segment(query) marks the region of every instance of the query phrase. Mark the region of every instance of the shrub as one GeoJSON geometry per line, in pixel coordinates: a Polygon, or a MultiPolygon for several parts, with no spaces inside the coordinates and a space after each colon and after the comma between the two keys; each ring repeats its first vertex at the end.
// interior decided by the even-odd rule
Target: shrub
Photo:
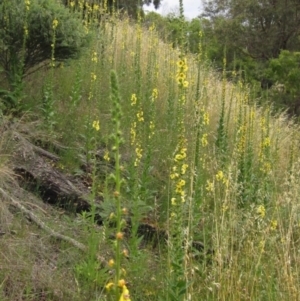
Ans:
{"type": "Polygon", "coordinates": [[[270,60],[269,67],[266,72],[269,79],[271,79],[275,84],[272,90],[272,97],[278,102],[282,103],[289,108],[289,112],[293,115],[299,115],[300,101],[300,89],[299,85],[300,75],[300,71],[299,67],[300,61],[300,52],[291,52],[287,50],[282,50],[278,58],[270,60]]]}
{"type": "Polygon", "coordinates": [[[61,4],[54,0],[4,0],[0,5],[0,64],[11,86],[22,79],[30,69],[52,58],[54,51],[56,60],[63,60],[77,57],[81,50],[88,40],[87,32],[81,21],[73,14],[61,4]],[[51,48],[55,34],[55,42],[54,49],[51,48]],[[57,20],[56,26],[54,26],[53,20],[57,20]]]}

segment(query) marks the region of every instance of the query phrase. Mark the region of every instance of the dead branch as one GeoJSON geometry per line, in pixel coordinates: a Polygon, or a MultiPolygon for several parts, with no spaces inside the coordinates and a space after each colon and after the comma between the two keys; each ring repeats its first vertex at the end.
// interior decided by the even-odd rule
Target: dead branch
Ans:
{"type": "Polygon", "coordinates": [[[24,207],[20,202],[15,199],[1,188],[0,187],[0,191],[3,196],[5,196],[14,207],[17,208],[27,216],[30,220],[34,222],[41,228],[53,237],[62,241],[65,241],[71,244],[82,251],[87,251],[87,247],[81,243],[72,238],[69,237],[61,234],[55,231],[49,227],[42,221],[32,212],[24,207]]]}

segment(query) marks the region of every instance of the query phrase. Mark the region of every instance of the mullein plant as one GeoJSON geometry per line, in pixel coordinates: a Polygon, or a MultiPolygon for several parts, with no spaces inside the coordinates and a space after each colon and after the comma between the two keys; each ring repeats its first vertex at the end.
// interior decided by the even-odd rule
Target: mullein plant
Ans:
{"type": "Polygon", "coordinates": [[[264,110],[264,111],[260,119],[260,126],[261,132],[260,145],[258,157],[259,168],[261,181],[261,194],[259,197],[261,203],[267,204],[268,200],[268,196],[271,191],[271,186],[272,178],[271,180],[272,169],[274,168],[271,155],[271,150],[272,142],[270,135],[270,109],[268,108],[264,110]]]}
{"type": "Polygon", "coordinates": [[[143,186],[141,191],[142,199],[147,200],[151,195],[149,191],[151,178],[150,179],[149,174],[151,167],[154,145],[153,141],[155,133],[156,101],[158,97],[158,90],[155,86],[156,86],[157,82],[157,60],[156,62],[157,57],[156,52],[158,41],[157,34],[155,31],[155,26],[154,24],[150,27],[149,46],[150,44],[146,72],[147,83],[144,86],[144,97],[146,100],[144,103],[145,119],[144,136],[143,138],[145,147],[143,164],[142,169],[142,180],[143,186]],[[152,88],[153,86],[156,88],[152,88]]]}
{"type": "Polygon", "coordinates": [[[120,56],[120,77],[122,78],[126,76],[126,71],[128,67],[126,63],[126,54],[128,51],[128,38],[129,22],[129,18],[126,18],[123,22],[122,31],[122,35],[121,33],[122,39],[120,43],[121,43],[121,48],[122,50],[120,56]]]}
{"type": "Polygon", "coordinates": [[[247,107],[245,106],[241,96],[238,108],[239,110],[236,124],[235,128],[236,128],[235,148],[236,146],[235,154],[237,161],[237,171],[238,193],[239,203],[242,204],[245,202],[246,195],[247,181],[247,170],[245,164],[246,151],[248,142],[247,137],[247,130],[249,126],[248,122],[247,113],[247,107]]]}
{"type": "MultiPolygon", "coordinates": [[[[20,102],[22,96],[23,88],[24,85],[22,80],[23,74],[24,63],[25,55],[26,44],[29,33],[28,26],[28,13],[30,10],[30,4],[31,6],[30,0],[24,0],[25,5],[24,30],[23,40],[21,60],[19,66],[16,66],[18,70],[16,76],[15,89],[14,94],[15,92],[15,97],[19,98],[17,102],[20,102]]],[[[20,103],[17,104],[20,105],[20,103]]]]}
{"type": "Polygon", "coordinates": [[[52,22],[52,34],[51,53],[51,57],[50,66],[51,70],[50,72],[50,76],[47,81],[44,88],[43,93],[42,110],[44,115],[46,126],[49,130],[53,130],[53,126],[55,125],[55,98],[53,86],[54,84],[54,74],[56,65],[55,61],[55,57],[56,35],[56,31],[59,24],[59,22],[55,17],[52,22]]]}
{"type": "Polygon", "coordinates": [[[115,225],[114,258],[109,260],[108,265],[112,272],[113,278],[107,282],[106,287],[108,294],[111,298],[111,300],[120,301],[130,300],[129,292],[125,278],[126,272],[124,268],[122,268],[122,260],[129,255],[126,249],[122,250],[126,224],[125,218],[128,213],[128,209],[122,206],[122,187],[123,179],[122,179],[120,147],[124,143],[121,128],[121,123],[122,115],[118,83],[115,71],[111,71],[111,98],[113,107],[112,111],[113,133],[111,134],[112,148],[111,154],[113,154],[115,163],[115,170],[111,177],[114,183],[113,201],[114,201],[115,212],[111,214],[111,219],[114,219],[115,225]]]}
{"type": "Polygon", "coordinates": [[[140,180],[143,167],[143,159],[146,146],[144,137],[145,131],[145,116],[142,89],[141,57],[141,44],[142,34],[141,17],[139,11],[136,27],[136,40],[135,51],[132,55],[134,60],[134,80],[133,87],[135,92],[131,96],[131,114],[132,118],[130,130],[130,143],[133,150],[132,163],[130,169],[130,179],[131,177],[130,186],[132,201],[130,205],[130,209],[132,214],[132,222],[130,246],[133,256],[136,256],[140,253],[138,249],[140,240],[137,236],[138,232],[138,227],[141,219],[145,212],[145,196],[143,193],[146,183],[140,180]]]}
{"type": "Polygon", "coordinates": [[[141,210],[143,201],[140,195],[140,191],[142,183],[140,183],[139,176],[141,164],[144,152],[142,144],[142,135],[145,121],[144,117],[144,113],[141,101],[135,93],[131,94],[131,99],[132,113],[133,119],[131,123],[130,134],[130,142],[133,149],[132,164],[130,171],[130,176],[132,180],[130,182],[130,186],[132,200],[131,205],[132,217],[131,242],[131,252],[135,255],[137,255],[138,249],[138,242],[137,237],[138,225],[140,221],[142,213],[141,210]]]}
{"type": "Polygon", "coordinates": [[[111,12],[109,7],[108,6],[108,0],[104,0],[103,4],[103,23],[101,20],[102,28],[102,33],[107,32],[106,39],[102,44],[102,52],[104,55],[103,59],[107,59],[109,68],[114,70],[116,63],[116,57],[118,46],[116,42],[116,36],[118,35],[119,27],[120,26],[116,26],[117,24],[118,16],[118,12],[116,9],[116,0],[113,0],[111,4],[111,12]],[[109,22],[104,21],[106,20],[105,15],[106,15],[110,14],[109,21],[109,22]],[[107,44],[109,46],[106,48],[107,44]]]}
{"type": "Polygon", "coordinates": [[[217,153],[219,159],[222,166],[222,168],[224,168],[226,164],[225,159],[226,161],[227,156],[226,156],[228,148],[228,144],[227,133],[226,122],[225,118],[226,118],[225,114],[226,106],[225,108],[226,100],[226,82],[227,84],[226,75],[226,58],[224,53],[223,64],[222,86],[221,101],[221,110],[218,124],[217,135],[216,143],[217,153]]]}
{"type": "Polygon", "coordinates": [[[193,204],[199,208],[200,208],[204,190],[202,189],[206,179],[205,176],[205,171],[207,162],[207,156],[206,156],[208,145],[209,129],[208,129],[210,121],[210,115],[207,109],[206,98],[207,98],[206,91],[206,83],[204,79],[205,74],[203,74],[203,58],[202,39],[203,35],[201,31],[199,33],[200,40],[199,40],[197,60],[197,73],[195,97],[194,106],[194,136],[194,143],[193,166],[190,167],[195,171],[191,173],[192,179],[192,186],[191,191],[193,191],[193,198],[197,203],[193,204]]]}
{"type": "Polygon", "coordinates": [[[84,134],[81,135],[85,143],[84,148],[85,157],[87,165],[90,165],[95,147],[97,147],[95,141],[97,141],[99,137],[95,137],[92,127],[97,129],[99,125],[95,125],[95,120],[93,120],[93,114],[92,110],[93,108],[93,104],[98,97],[97,82],[98,77],[97,73],[98,59],[98,54],[94,47],[91,51],[90,61],[91,65],[91,70],[89,73],[90,80],[89,81],[89,89],[87,102],[88,104],[88,112],[85,117],[84,126],[84,134]],[[93,125],[91,128],[91,124],[93,125]]]}
{"type": "MultiPolygon", "coordinates": [[[[156,130],[156,108],[158,96],[157,81],[157,60],[156,47],[158,43],[157,35],[155,31],[155,26],[153,25],[150,29],[150,34],[147,38],[151,46],[147,55],[146,75],[147,81],[141,88],[142,99],[138,101],[140,109],[136,108],[134,115],[136,119],[136,141],[139,141],[134,148],[136,153],[134,158],[135,174],[136,177],[134,193],[136,197],[134,198],[136,202],[135,206],[136,224],[148,213],[150,205],[152,209],[156,205],[152,203],[153,195],[154,191],[151,185],[151,170],[153,162],[154,141],[156,130]],[[142,151],[142,158],[137,162],[139,155],[138,150],[142,151]]],[[[140,56],[141,42],[141,20],[139,20],[137,30],[138,39],[137,42],[137,55],[140,56]]],[[[133,241],[138,243],[139,239],[133,237],[133,241]]],[[[141,69],[144,68],[139,64],[135,67],[141,69]]],[[[137,68],[136,70],[137,77],[140,72],[137,68]]]]}
{"type": "MultiPolygon", "coordinates": [[[[188,69],[187,60],[184,54],[183,42],[183,33],[180,41],[181,51],[177,64],[177,70],[175,79],[177,83],[179,92],[178,95],[177,125],[178,135],[176,148],[173,156],[170,176],[171,186],[171,198],[169,207],[168,236],[168,266],[166,300],[187,300],[189,282],[187,270],[188,270],[187,261],[190,242],[190,237],[188,232],[189,228],[187,219],[187,213],[189,206],[190,199],[187,194],[187,176],[189,169],[187,154],[187,142],[185,124],[184,120],[186,103],[186,91],[189,85],[187,78],[187,73],[188,69]]],[[[183,3],[179,0],[180,8],[180,18],[184,20],[183,11],[183,3]]]]}

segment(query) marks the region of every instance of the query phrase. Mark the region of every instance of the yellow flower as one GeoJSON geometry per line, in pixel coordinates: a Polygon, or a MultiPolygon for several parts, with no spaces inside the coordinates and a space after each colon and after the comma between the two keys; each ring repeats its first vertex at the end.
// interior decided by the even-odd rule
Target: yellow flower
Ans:
{"type": "Polygon", "coordinates": [[[185,73],[188,69],[187,65],[186,64],[183,68],[183,70],[185,73]]]}
{"type": "Polygon", "coordinates": [[[184,148],[182,150],[181,148],[180,154],[176,154],[175,157],[175,161],[177,162],[182,160],[186,158],[186,150],[188,149],[184,148]]]}
{"type": "Polygon", "coordinates": [[[137,116],[137,118],[139,122],[143,122],[144,121],[143,112],[144,111],[141,111],[136,114],[137,116]]]}
{"type": "Polygon", "coordinates": [[[202,138],[201,139],[202,146],[204,147],[208,145],[207,137],[208,135],[207,134],[203,134],[202,138]]]}
{"type": "Polygon", "coordinates": [[[187,148],[182,148],[180,152],[182,152],[180,153],[186,156],[186,154],[187,148]]]}
{"type": "Polygon", "coordinates": [[[278,225],[277,220],[271,220],[270,229],[274,231],[275,229],[276,231],[277,225],[278,225]]]}
{"type": "Polygon", "coordinates": [[[152,132],[155,128],[155,125],[153,121],[150,121],[150,125],[149,126],[150,130],[152,130],[152,132]]]}
{"type": "Polygon", "coordinates": [[[183,83],[183,87],[186,88],[188,88],[189,84],[189,82],[188,81],[184,81],[183,83]]]}
{"type": "Polygon", "coordinates": [[[98,61],[97,54],[98,53],[94,51],[92,55],[92,60],[91,58],[92,62],[93,62],[97,63],[98,61]]]}
{"type": "Polygon", "coordinates": [[[266,213],[266,211],[264,205],[259,205],[261,206],[258,206],[257,210],[256,210],[258,214],[259,214],[261,218],[264,218],[266,213]]]}
{"type": "Polygon", "coordinates": [[[109,153],[108,150],[105,150],[105,153],[103,159],[104,157],[104,160],[108,162],[109,161],[110,161],[109,153]]]}
{"type": "Polygon", "coordinates": [[[206,111],[203,115],[203,125],[208,125],[209,123],[209,115],[206,111]]]}
{"type": "Polygon", "coordinates": [[[224,178],[224,173],[222,171],[218,171],[217,175],[216,173],[216,178],[218,181],[222,181],[224,178]]]}
{"type": "Polygon", "coordinates": [[[29,10],[30,8],[30,0],[25,0],[26,10],[29,10]]]}
{"type": "Polygon", "coordinates": [[[228,209],[229,207],[227,205],[223,204],[222,207],[222,211],[225,213],[228,209]]]}
{"type": "Polygon", "coordinates": [[[271,143],[270,137],[266,137],[264,140],[263,145],[265,148],[269,147],[271,143]]]}
{"type": "Polygon", "coordinates": [[[180,80],[185,80],[186,76],[185,74],[181,72],[181,74],[180,72],[177,76],[177,78],[180,82],[180,80]]]}
{"type": "Polygon", "coordinates": [[[124,249],[122,252],[123,255],[127,258],[129,258],[129,253],[127,249],[124,249]]]}
{"type": "Polygon", "coordinates": [[[181,179],[178,183],[179,186],[184,186],[185,184],[185,180],[181,179]]]}
{"type": "Polygon", "coordinates": [[[24,28],[24,32],[25,36],[28,36],[29,32],[27,27],[25,24],[24,28]]]}
{"type": "Polygon", "coordinates": [[[124,279],[120,279],[118,282],[118,286],[123,288],[126,284],[126,281],[124,279]]]}
{"type": "Polygon", "coordinates": [[[209,192],[213,192],[214,188],[214,183],[209,181],[208,179],[206,185],[206,190],[209,192]]]}
{"type": "Polygon", "coordinates": [[[52,23],[53,27],[52,25],[53,29],[56,29],[58,25],[58,20],[56,19],[54,19],[52,23]]]}
{"type": "Polygon", "coordinates": [[[181,168],[181,173],[183,176],[186,172],[187,167],[188,169],[188,164],[183,164],[181,168]]]}
{"type": "Polygon", "coordinates": [[[120,232],[119,231],[116,235],[116,239],[118,240],[122,240],[124,237],[124,233],[120,232]]]}
{"type": "Polygon", "coordinates": [[[153,100],[157,98],[158,96],[158,89],[156,88],[154,88],[152,92],[152,98],[153,100]]]}
{"type": "Polygon", "coordinates": [[[95,121],[93,121],[92,127],[97,131],[101,130],[100,129],[100,127],[99,120],[95,121]]]}
{"type": "Polygon", "coordinates": [[[122,293],[120,297],[119,301],[131,301],[130,296],[130,294],[128,289],[125,284],[124,286],[123,284],[122,293]]]}
{"type": "Polygon", "coordinates": [[[97,79],[97,75],[93,72],[91,72],[91,80],[94,81],[97,79]]]}
{"type": "Polygon", "coordinates": [[[173,206],[176,205],[176,198],[172,197],[174,198],[171,198],[171,203],[173,206]]]}
{"type": "Polygon", "coordinates": [[[170,177],[172,180],[179,177],[179,174],[175,172],[175,173],[170,174],[170,177]]]}
{"type": "Polygon", "coordinates": [[[177,182],[175,191],[177,194],[184,195],[184,192],[183,187],[184,187],[186,183],[185,180],[182,179],[177,182]]]}
{"type": "Polygon", "coordinates": [[[131,99],[131,106],[132,106],[136,105],[137,101],[137,99],[136,94],[132,94],[131,99]]]}
{"type": "Polygon", "coordinates": [[[114,286],[114,283],[113,282],[109,282],[105,287],[108,291],[114,286]]]}
{"type": "Polygon", "coordinates": [[[115,261],[112,259],[110,259],[108,263],[109,267],[113,267],[115,265],[115,261]]]}
{"type": "Polygon", "coordinates": [[[184,203],[185,203],[186,199],[185,201],[185,196],[186,196],[184,192],[181,194],[181,202],[184,203]]]}
{"type": "Polygon", "coordinates": [[[184,60],[180,60],[177,62],[177,66],[180,68],[182,68],[185,64],[184,60]]]}
{"type": "Polygon", "coordinates": [[[180,101],[181,99],[181,103],[184,104],[185,104],[186,99],[185,95],[182,95],[180,101]]]}
{"type": "Polygon", "coordinates": [[[185,158],[184,157],[182,154],[177,154],[175,157],[175,161],[179,161],[185,158]]]}
{"type": "Polygon", "coordinates": [[[142,156],[143,149],[139,147],[138,146],[135,150],[136,155],[139,160],[140,158],[141,160],[142,156]]]}
{"type": "Polygon", "coordinates": [[[123,207],[121,211],[122,211],[122,214],[127,215],[129,214],[127,213],[129,213],[127,208],[125,207],[123,207]]]}
{"type": "Polygon", "coordinates": [[[136,139],[136,132],[134,124],[136,123],[134,123],[131,128],[130,130],[131,140],[131,145],[133,145],[136,139]]]}

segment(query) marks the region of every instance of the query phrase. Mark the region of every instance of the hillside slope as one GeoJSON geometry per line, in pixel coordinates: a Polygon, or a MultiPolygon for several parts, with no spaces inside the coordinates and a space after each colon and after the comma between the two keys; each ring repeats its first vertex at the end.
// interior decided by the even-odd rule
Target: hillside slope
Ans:
{"type": "Polygon", "coordinates": [[[138,24],[113,19],[100,29],[95,36],[91,47],[80,60],[71,62],[58,68],[33,74],[26,81],[26,104],[31,112],[18,119],[6,117],[1,119],[0,164],[1,226],[0,300],[118,300],[122,291],[106,290],[105,285],[125,279],[133,300],[225,300],[299,300],[299,249],[300,245],[299,170],[299,127],[283,115],[273,116],[270,107],[259,108],[251,97],[251,90],[236,78],[237,85],[216,76],[202,56],[196,57],[173,49],[159,40],[154,27],[147,31],[138,24]],[[60,198],[54,208],[40,199],[46,193],[43,185],[52,179],[52,184],[65,183],[63,191],[70,189],[66,204],[60,198]],[[141,240],[139,230],[140,222],[155,230],[146,241],[141,240]],[[30,144],[30,151],[20,148],[23,138],[30,144]],[[205,250],[195,250],[194,241],[201,241],[205,250]],[[41,226],[30,215],[31,211],[46,227],[41,226]],[[47,104],[47,98],[47,88],[51,91],[52,99],[47,104]],[[83,210],[77,210],[72,204],[81,205],[83,210]],[[36,182],[26,182],[31,176],[36,182]],[[160,239],[161,230],[167,236],[160,239]],[[115,69],[118,80],[111,74],[115,69]]]}

